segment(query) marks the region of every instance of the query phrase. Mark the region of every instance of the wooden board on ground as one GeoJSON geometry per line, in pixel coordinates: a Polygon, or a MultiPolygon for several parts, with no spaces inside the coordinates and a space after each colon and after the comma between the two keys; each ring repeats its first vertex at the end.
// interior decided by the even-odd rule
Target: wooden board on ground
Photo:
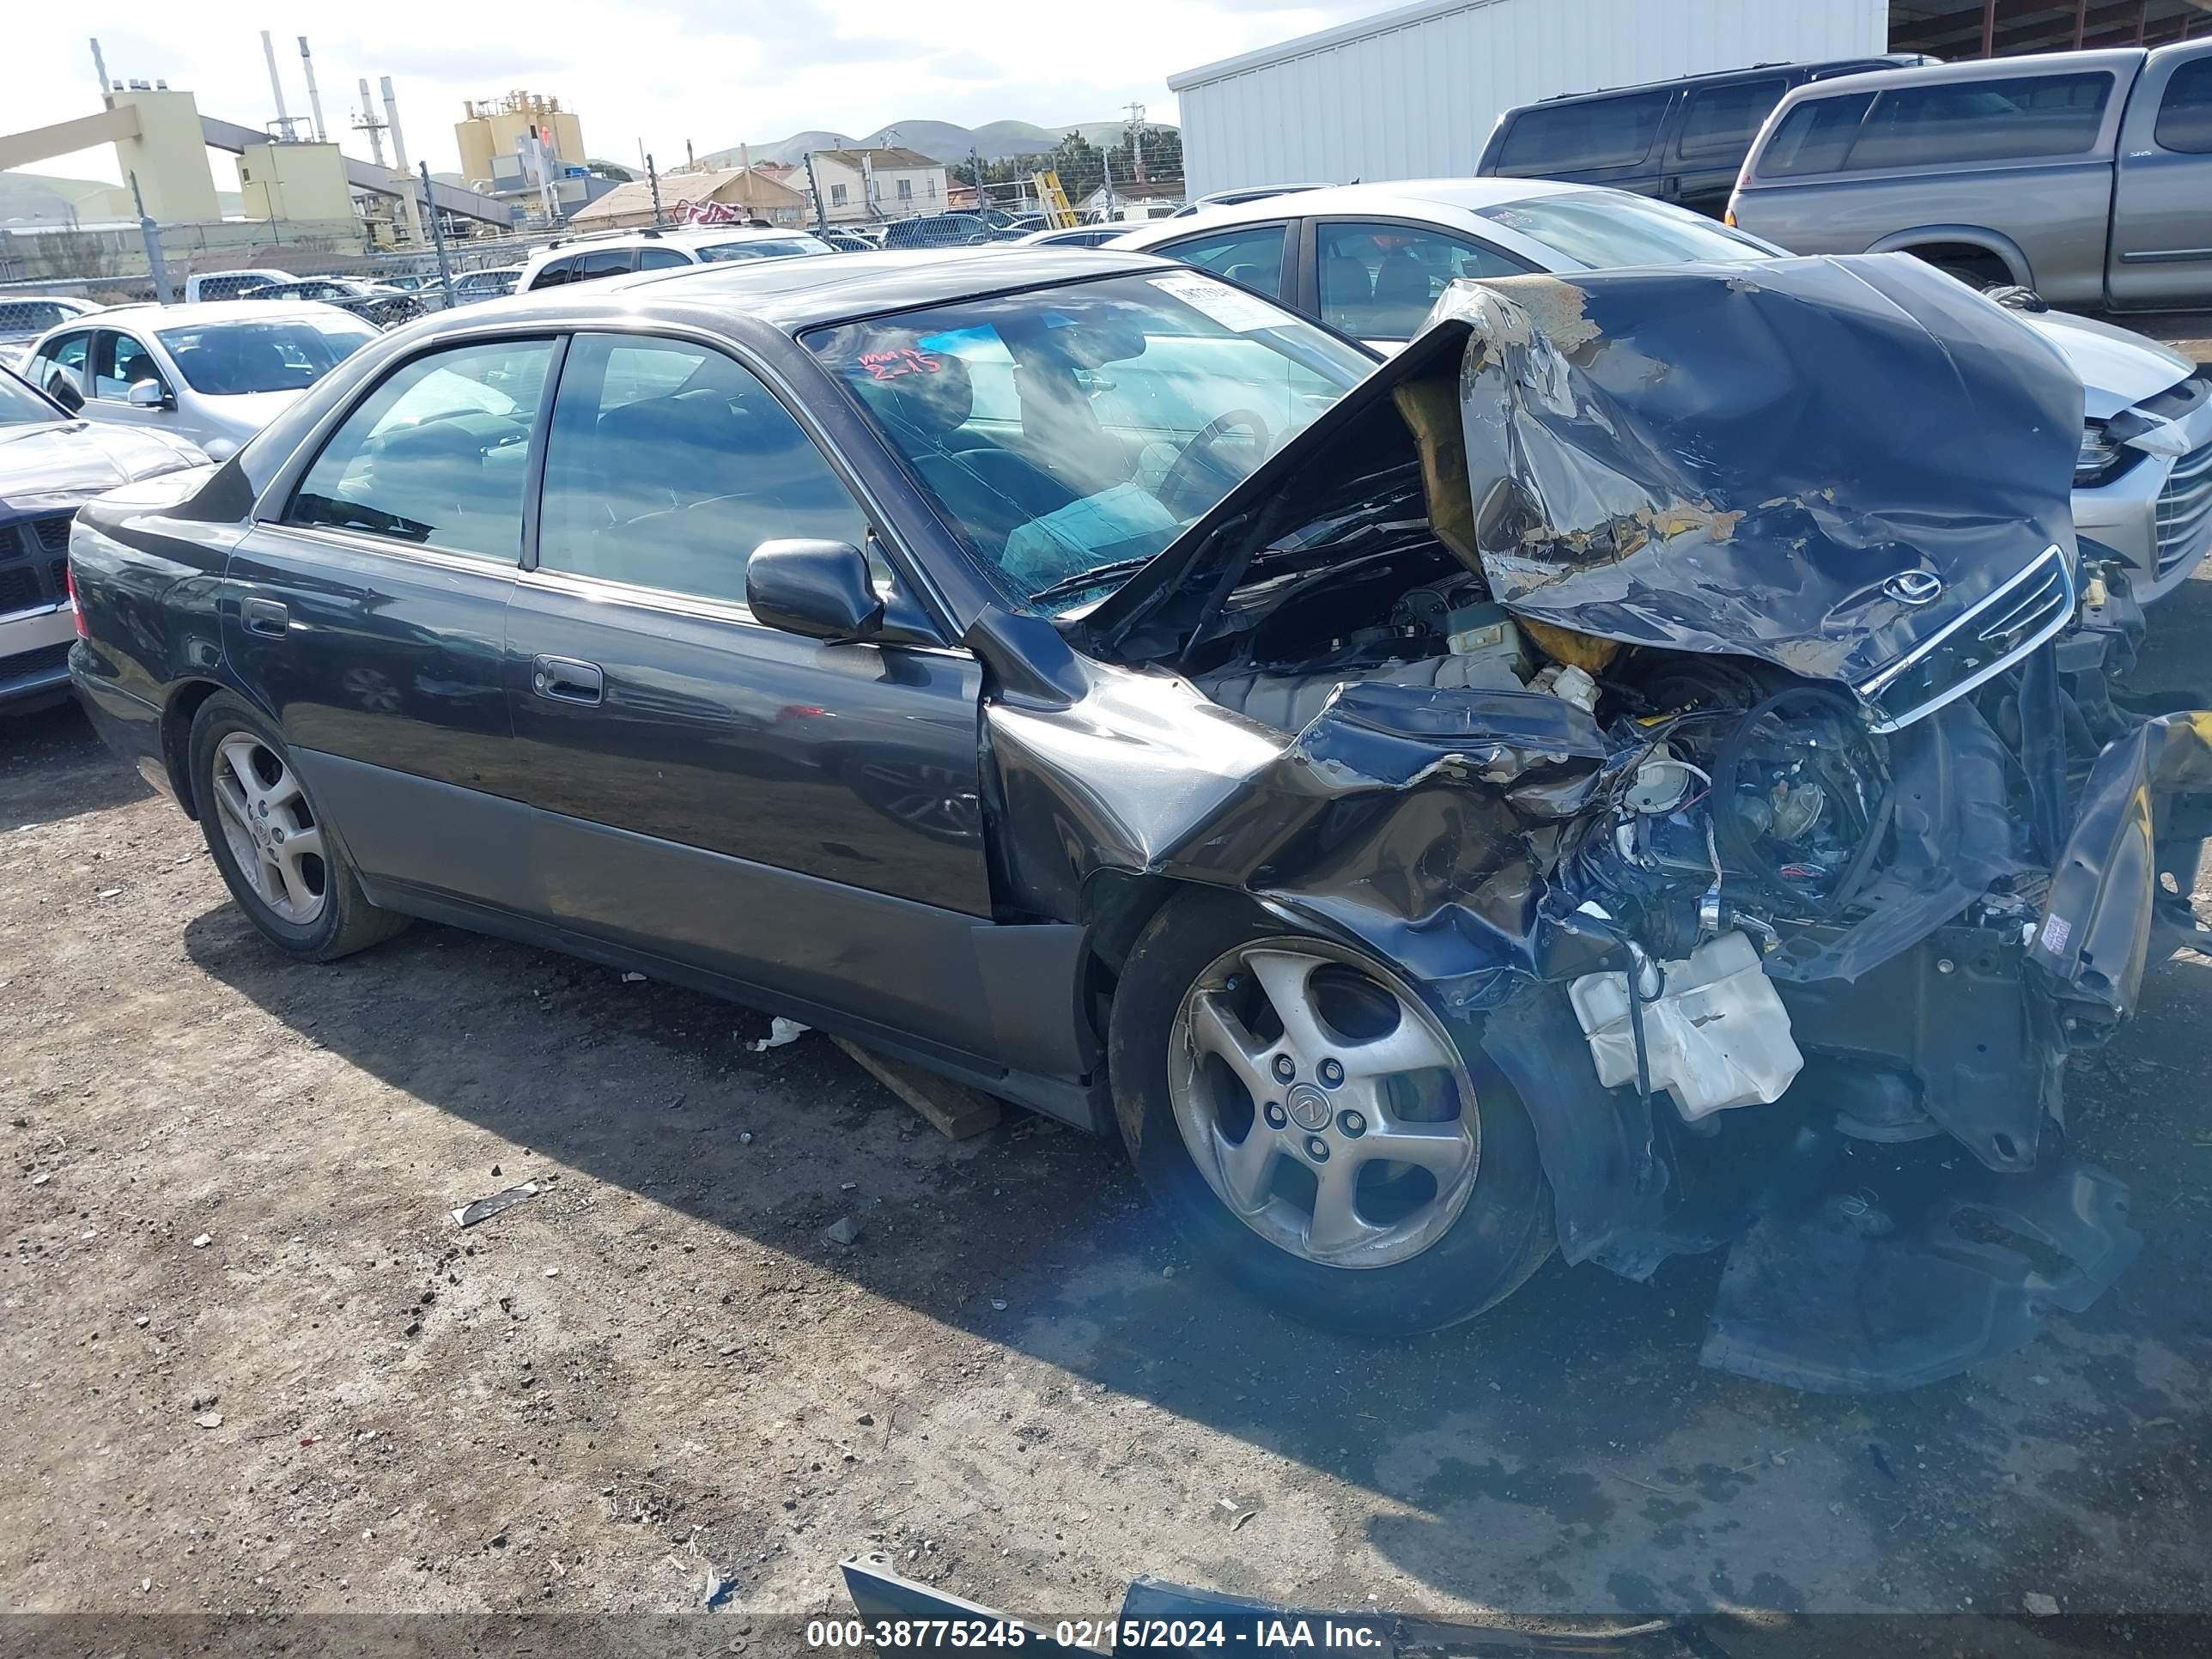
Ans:
{"type": "Polygon", "coordinates": [[[966,1139],[995,1127],[1000,1120],[1001,1104],[991,1097],[918,1066],[878,1055],[840,1036],[831,1039],[847,1055],[951,1139],[966,1139]]]}

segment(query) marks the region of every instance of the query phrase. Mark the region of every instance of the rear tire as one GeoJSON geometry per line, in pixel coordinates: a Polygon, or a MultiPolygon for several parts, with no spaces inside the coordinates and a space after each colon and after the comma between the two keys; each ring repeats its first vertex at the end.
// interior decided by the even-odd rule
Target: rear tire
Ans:
{"type": "Polygon", "coordinates": [[[194,805],[210,852],[237,903],[257,929],[289,955],[304,961],[331,962],[376,944],[404,929],[410,919],[368,903],[340,836],[319,812],[276,727],[252,706],[231,693],[217,692],[196,710],[189,738],[188,766],[194,805]]]}
{"type": "Polygon", "coordinates": [[[1249,1291],[1300,1321],[1365,1335],[1407,1335],[1472,1319],[1517,1289],[1548,1256],[1554,1241],[1550,1197],[1528,1115],[1466,1029],[1451,1030],[1383,964],[1324,939],[1294,935],[1231,895],[1199,895],[1170,902],[1143,932],[1125,963],[1110,1014],[1108,1051],[1117,1112],[1139,1176],[1195,1254],[1249,1291]],[[1282,1019],[1275,1004],[1304,995],[1307,1011],[1282,1019]]]}

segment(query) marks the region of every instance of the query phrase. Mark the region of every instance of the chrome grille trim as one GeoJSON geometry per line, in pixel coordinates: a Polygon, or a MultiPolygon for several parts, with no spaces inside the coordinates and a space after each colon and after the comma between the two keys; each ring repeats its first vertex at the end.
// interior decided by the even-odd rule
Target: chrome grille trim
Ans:
{"type": "Polygon", "coordinates": [[[2158,497],[2155,507],[2156,559],[2160,574],[2168,573],[2185,559],[2201,557],[2206,550],[2205,529],[2212,524],[2212,444],[2207,444],[2182,456],[2175,463],[2158,497]]]}
{"type": "Polygon", "coordinates": [[[1982,685],[2051,640],[2074,618],[2076,597],[2073,574],[2060,546],[2051,544],[2014,577],[1902,656],[1854,688],[1869,708],[1870,729],[1881,734],[1898,731],[1982,685]],[[2028,635],[2018,644],[1905,712],[1892,714],[1877,702],[1881,692],[1906,672],[1956,641],[1962,631],[1972,628],[1979,641],[1996,641],[2026,629],[2028,635]]]}

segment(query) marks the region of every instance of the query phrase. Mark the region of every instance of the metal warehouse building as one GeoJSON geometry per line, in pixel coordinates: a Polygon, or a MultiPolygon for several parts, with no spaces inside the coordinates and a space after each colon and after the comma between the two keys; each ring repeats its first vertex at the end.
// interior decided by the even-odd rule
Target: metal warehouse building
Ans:
{"type": "Polygon", "coordinates": [[[1423,0],[1418,3],[1168,77],[1180,104],[1188,189],[1194,194],[1243,185],[1423,177],[1469,173],[1499,111],[1552,95],[1771,62],[1852,57],[1889,51],[1928,52],[1948,60],[2087,46],[2153,44],[2212,32],[2211,0],[1423,0]]]}

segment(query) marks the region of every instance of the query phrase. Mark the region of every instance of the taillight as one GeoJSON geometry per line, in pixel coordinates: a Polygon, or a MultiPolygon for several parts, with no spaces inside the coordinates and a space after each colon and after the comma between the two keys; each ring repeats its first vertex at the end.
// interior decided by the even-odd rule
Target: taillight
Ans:
{"type": "Polygon", "coordinates": [[[65,566],[65,590],[72,609],[74,627],[76,636],[82,640],[89,640],[89,635],[83,611],[79,602],[74,575],[73,566],[65,566]]]}

